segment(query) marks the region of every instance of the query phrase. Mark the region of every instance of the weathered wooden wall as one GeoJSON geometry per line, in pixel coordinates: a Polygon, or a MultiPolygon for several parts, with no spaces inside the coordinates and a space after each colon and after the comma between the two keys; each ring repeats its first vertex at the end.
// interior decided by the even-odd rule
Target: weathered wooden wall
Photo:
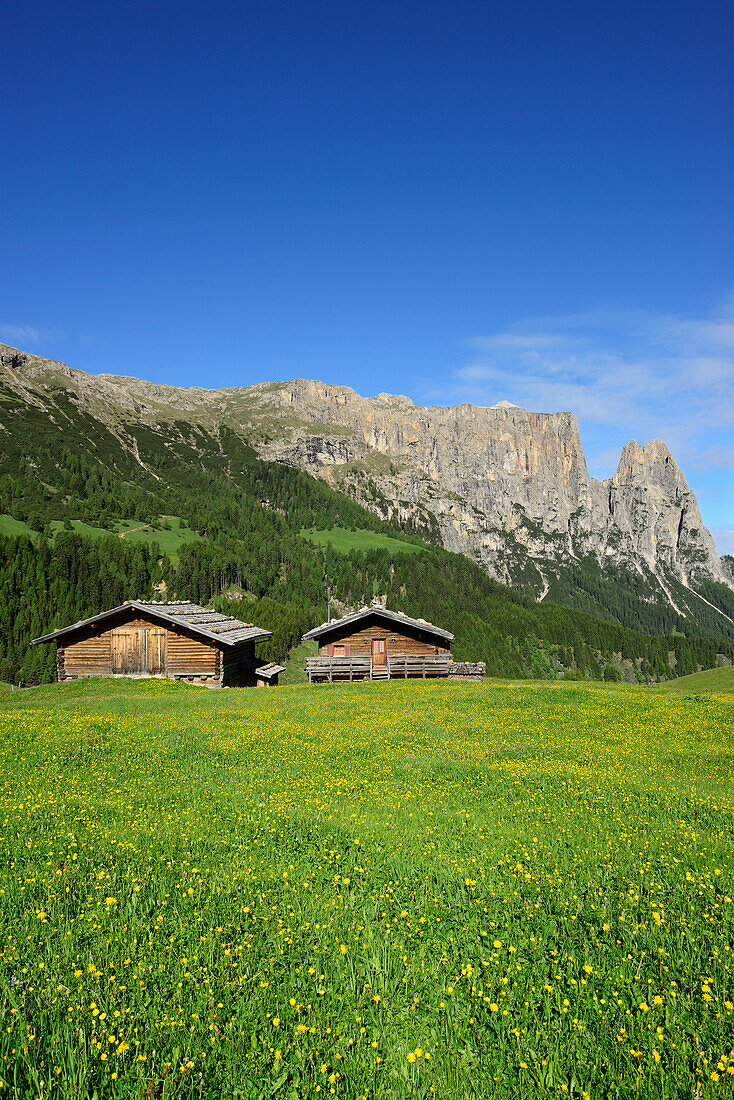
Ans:
{"type": "Polygon", "coordinates": [[[195,677],[199,680],[221,681],[222,652],[215,645],[168,630],[167,645],[167,659],[166,676],[187,679],[195,677]]]}
{"type": "Polygon", "coordinates": [[[163,675],[166,669],[167,631],[165,627],[154,625],[142,620],[136,620],[111,629],[112,674],[163,675]]]}
{"type": "Polygon", "coordinates": [[[57,672],[59,681],[70,680],[95,675],[112,675],[111,630],[100,634],[91,634],[70,645],[57,647],[57,672]]]}
{"type": "Polygon", "coordinates": [[[449,652],[447,646],[437,644],[438,638],[429,639],[398,629],[387,628],[387,624],[377,623],[353,632],[348,625],[329,635],[328,642],[319,640],[319,656],[329,656],[329,646],[336,644],[349,646],[351,656],[372,656],[372,640],[385,638],[387,655],[410,654],[440,654],[449,652]]]}
{"type": "Polygon", "coordinates": [[[255,652],[254,643],[250,642],[238,647],[234,650],[227,650],[222,652],[222,685],[236,687],[243,686],[254,686],[258,683],[254,672],[255,664],[255,652]]]}
{"type": "MultiPolygon", "coordinates": [[[[137,619],[115,625],[98,633],[88,627],[76,641],[65,646],[59,645],[57,652],[57,671],[60,682],[91,676],[120,674],[159,675],[201,683],[221,684],[223,675],[223,654],[218,646],[147,620],[137,619]],[[147,637],[142,648],[136,635],[146,631],[147,637]]],[[[230,661],[234,655],[228,651],[227,656],[230,661]]]]}

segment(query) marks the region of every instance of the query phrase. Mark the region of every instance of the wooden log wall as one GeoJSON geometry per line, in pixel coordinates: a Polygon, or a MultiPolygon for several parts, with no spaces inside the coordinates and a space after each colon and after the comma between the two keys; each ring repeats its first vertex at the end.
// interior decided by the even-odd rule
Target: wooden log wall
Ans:
{"type": "Polygon", "coordinates": [[[59,680],[62,681],[97,675],[112,675],[111,630],[103,633],[85,637],[70,645],[57,647],[57,665],[59,680]]]}
{"type": "Polygon", "coordinates": [[[250,642],[233,650],[222,651],[222,686],[256,686],[257,680],[254,670],[256,666],[254,642],[250,642]]]}
{"type": "MultiPolygon", "coordinates": [[[[213,685],[222,683],[223,671],[223,654],[218,646],[166,628],[159,624],[137,618],[98,633],[89,630],[78,640],[66,646],[59,645],[57,651],[57,673],[60,682],[96,675],[113,675],[118,671],[114,663],[116,658],[119,665],[123,655],[131,652],[130,639],[136,630],[150,631],[149,645],[146,650],[149,665],[153,658],[153,652],[161,654],[160,674],[168,677],[213,685]],[[162,642],[158,640],[163,632],[164,638],[162,642]]],[[[131,674],[146,675],[146,670],[142,668],[131,674]]]]}
{"type": "Polygon", "coordinates": [[[372,656],[372,639],[385,639],[387,656],[402,654],[442,654],[450,652],[445,645],[438,644],[441,640],[430,641],[377,623],[352,632],[348,626],[329,635],[328,642],[319,642],[319,656],[329,656],[329,645],[349,645],[351,656],[372,656]]]}
{"type": "Polygon", "coordinates": [[[174,678],[191,679],[197,682],[222,682],[222,652],[217,646],[168,630],[167,645],[167,659],[166,676],[174,678]]]}

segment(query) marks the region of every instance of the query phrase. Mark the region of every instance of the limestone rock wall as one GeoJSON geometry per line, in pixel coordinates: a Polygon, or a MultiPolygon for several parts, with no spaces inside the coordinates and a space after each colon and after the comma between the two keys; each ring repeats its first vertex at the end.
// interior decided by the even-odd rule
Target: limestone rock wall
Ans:
{"type": "Polygon", "coordinates": [[[492,572],[503,577],[503,561],[507,561],[508,537],[542,564],[542,559],[593,554],[601,561],[644,564],[654,573],[669,573],[686,585],[703,577],[728,581],[709,532],[705,528],[694,496],[666,445],[658,439],[641,446],[634,440],[625,447],[613,478],[602,482],[589,477],[575,416],[570,413],[541,414],[510,406],[417,407],[407,397],[386,395],[365,399],[348,388],[301,380],[283,384],[269,399],[304,423],[284,438],[272,441],[261,449],[267,457],[294,463],[337,484],[344,480],[359,496],[359,480],[349,467],[378,454],[392,461],[389,472],[376,466],[372,475],[382,491],[405,515],[425,507],[437,518],[446,548],[479,555],[492,572]],[[350,432],[329,438],[325,424],[350,432]],[[319,423],[318,435],[311,434],[308,424],[319,423]]]}
{"type": "Polygon", "coordinates": [[[130,377],[93,376],[0,344],[0,369],[4,383],[39,405],[50,388],[63,387],[78,406],[104,422],[140,461],[129,426],[136,419],[165,434],[186,432],[189,444],[195,447],[197,426],[220,439],[225,426],[252,445],[262,457],[298,466],[390,517],[432,520],[446,548],[470,555],[499,579],[525,584],[544,596],[554,567],[585,555],[657,576],[664,591],[671,578],[689,587],[705,577],[734,586],[730,566],[716,555],[713,539],[704,526],[694,495],[663,441],[626,445],[614,476],[603,483],[589,477],[576,419],[571,412],[535,413],[502,402],[495,406],[417,406],[407,396],[384,394],[365,399],[350,388],[303,379],[218,390],[165,386],[130,377]]]}

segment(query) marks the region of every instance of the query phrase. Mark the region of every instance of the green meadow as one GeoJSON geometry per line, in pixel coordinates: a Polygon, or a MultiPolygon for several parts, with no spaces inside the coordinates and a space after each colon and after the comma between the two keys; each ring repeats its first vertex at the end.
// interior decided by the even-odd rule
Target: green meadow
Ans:
{"type": "Polygon", "coordinates": [[[734,693],[734,667],[711,669],[681,677],[656,685],[656,690],[660,692],[691,692],[734,693]]]}
{"type": "Polygon", "coordinates": [[[25,522],[15,519],[9,515],[0,515],[0,535],[15,537],[33,538],[37,535],[25,522]]]}
{"type": "Polygon", "coordinates": [[[386,550],[392,553],[422,553],[425,549],[425,545],[407,542],[380,532],[365,530],[352,530],[336,527],[328,530],[302,529],[300,533],[305,539],[318,546],[329,545],[340,553],[346,554],[352,551],[386,550]]]}
{"type": "Polygon", "coordinates": [[[179,517],[173,516],[160,517],[168,522],[168,526],[164,528],[132,521],[119,521],[115,526],[115,532],[123,539],[130,542],[157,543],[163,553],[173,560],[177,559],[180,548],[185,544],[199,540],[200,536],[193,530],[185,525],[179,517]]]}
{"type": "Polygon", "coordinates": [[[1,927],[0,1097],[45,1097],[440,1098],[494,1097],[730,1097],[734,1074],[733,697],[592,684],[411,682],[211,691],[164,681],[94,681],[3,693],[0,699],[1,927]]]}
{"type": "Polygon", "coordinates": [[[280,685],[286,685],[305,684],[307,681],[306,660],[318,654],[318,642],[313,639],[302,641],[289,652],[284,671],[280,676],[280,685]]]}
{"type": "MultiPolygon", "coordinates": [[[[114,535],[129,542],[156,543],[162,552],[175,561],[182,545],[201,539],[197,533],[183,523],[179,516],[162,516],[161,519],[167,523],[165,527],[148,524],[133,520],[117,521],[109,528],[98,527],[76,519],[68,521],[69,527],[74,533],[91,538],[99,538],[114,535]]],[[[39,536],[29,525],[8,515],[0,515],[0,535],[29,538],[35,541],[39,536]]],[[[65,529],[65,522],[55,519],[49,525],[54,535],[65,529]]]]}

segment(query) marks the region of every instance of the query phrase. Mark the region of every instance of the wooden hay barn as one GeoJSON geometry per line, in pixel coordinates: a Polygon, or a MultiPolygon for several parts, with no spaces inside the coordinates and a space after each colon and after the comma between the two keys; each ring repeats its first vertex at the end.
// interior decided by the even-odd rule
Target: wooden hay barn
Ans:
{"type": "Polygon", "coordinates": [[[53,642],[57,643],[57,677],[60,683],[92,676],[162,677],[215,687],[276,685],[283,666],[271,663],[259,664],[255,654],[255,643],[272,636],[272,632],[188,602],[159,603],[133,600],[87,619],[57,630],[33,640],[33,645],[53,642]]]}
{"type": "Polygon", "coordinates": [[[304,635],[304,639],[317,639],[319,646],[318,655],[307,660],[308,682],[342,680],[380,680],[415,677],[448,677],[452,657],[449,647],[454,635],[421,619],[414,619],[376,604],[315,628],[304,635]]]}

